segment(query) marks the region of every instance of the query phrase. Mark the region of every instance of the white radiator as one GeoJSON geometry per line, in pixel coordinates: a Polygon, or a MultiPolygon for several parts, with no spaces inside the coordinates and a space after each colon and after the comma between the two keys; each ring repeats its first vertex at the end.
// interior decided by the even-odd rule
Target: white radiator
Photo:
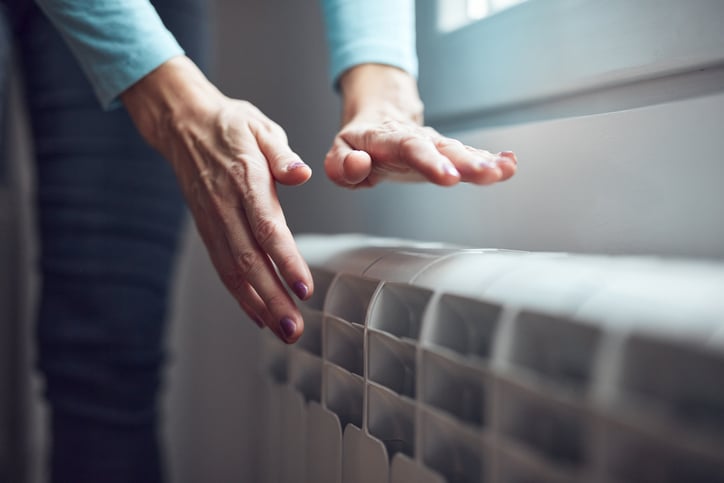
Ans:
{"type": "Polygon", "coordinates": [[[264,422],[260,464],[262,482],[352,483],[356,482],[425,483],[491,482],[504,483],[724,483],[724,264],[647,258],[593,256],[468,249],[355,236],[302,236],[297,241],[314,272],[315,297],[302,306],[306,329],[298,344],[286,347],[267,330],[262,333],[264,422]]]}

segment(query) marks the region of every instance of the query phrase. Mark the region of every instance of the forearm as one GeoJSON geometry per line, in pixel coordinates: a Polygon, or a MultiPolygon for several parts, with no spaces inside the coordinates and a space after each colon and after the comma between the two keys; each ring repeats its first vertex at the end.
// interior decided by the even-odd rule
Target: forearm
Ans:
{"type": "Polygon", "coordinates": [[[377,64],[362,64],[347,70],[340,78],[339,84],[343,99],[342,123],[345,124],[355,117],[370,113],[383,114],[387,117],[402,121],[412,120],[420,125],[423,120],[423,104],[420,99],[415,78],[407,72],[392,66],[377,64]]]}

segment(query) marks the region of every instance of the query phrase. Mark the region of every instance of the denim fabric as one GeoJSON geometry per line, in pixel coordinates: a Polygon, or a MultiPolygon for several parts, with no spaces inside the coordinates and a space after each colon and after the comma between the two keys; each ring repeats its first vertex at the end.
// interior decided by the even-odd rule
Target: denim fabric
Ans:
{"type": "MultiPolygon", "coordinates": [[[[70,51],[40,10],[27,0],[4,0],[10,13],[22,67],[36,158],[36,210],[41,249],[39,267],[43,279],[37,319],[38,365],[45,379],[45,395],[52,411],[51,472],[54,483],[150,483],[164,480],[157,439],[158,397],[162,365],[164,325],[171,274],[185,207],[170,166],[141,140],[124,109],[104,113],[70,51]]],[[[159,0],[154,3],[165,23],[192,59],[204,66],[208,25],[204,0],[159,0]]]]}

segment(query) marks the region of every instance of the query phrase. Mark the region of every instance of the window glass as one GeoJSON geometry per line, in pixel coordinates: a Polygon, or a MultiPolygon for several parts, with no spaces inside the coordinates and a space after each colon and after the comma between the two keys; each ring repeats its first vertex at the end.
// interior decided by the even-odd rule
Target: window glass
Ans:
{"type": "Polygon", "coordinates": [[[516,5],[528,0],[438,0],[437,5],[438,29],[444,32],[448,32],[462,27],[472,22],[479,20],[516,5]]]}

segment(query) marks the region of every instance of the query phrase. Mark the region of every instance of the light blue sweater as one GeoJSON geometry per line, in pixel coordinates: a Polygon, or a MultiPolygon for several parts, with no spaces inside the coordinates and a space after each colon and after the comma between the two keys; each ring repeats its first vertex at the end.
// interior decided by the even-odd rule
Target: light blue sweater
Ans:
{"type": "MultiPolygon", "coordinates": [[[[35,0],[59,30],[79,61],[95,90],[96,94],[105,109],[117,105],[120,93],[167,60],[184,53],[172,34],[166,29],[152,5],[146,0],[35,0]]],[[[333,84],[346,69],[362,63],[378,63],[394,65],[417,76],[417,58],[415,52],[414,0],[321,0],[330,48],[330,76],[333,84]]]]}

